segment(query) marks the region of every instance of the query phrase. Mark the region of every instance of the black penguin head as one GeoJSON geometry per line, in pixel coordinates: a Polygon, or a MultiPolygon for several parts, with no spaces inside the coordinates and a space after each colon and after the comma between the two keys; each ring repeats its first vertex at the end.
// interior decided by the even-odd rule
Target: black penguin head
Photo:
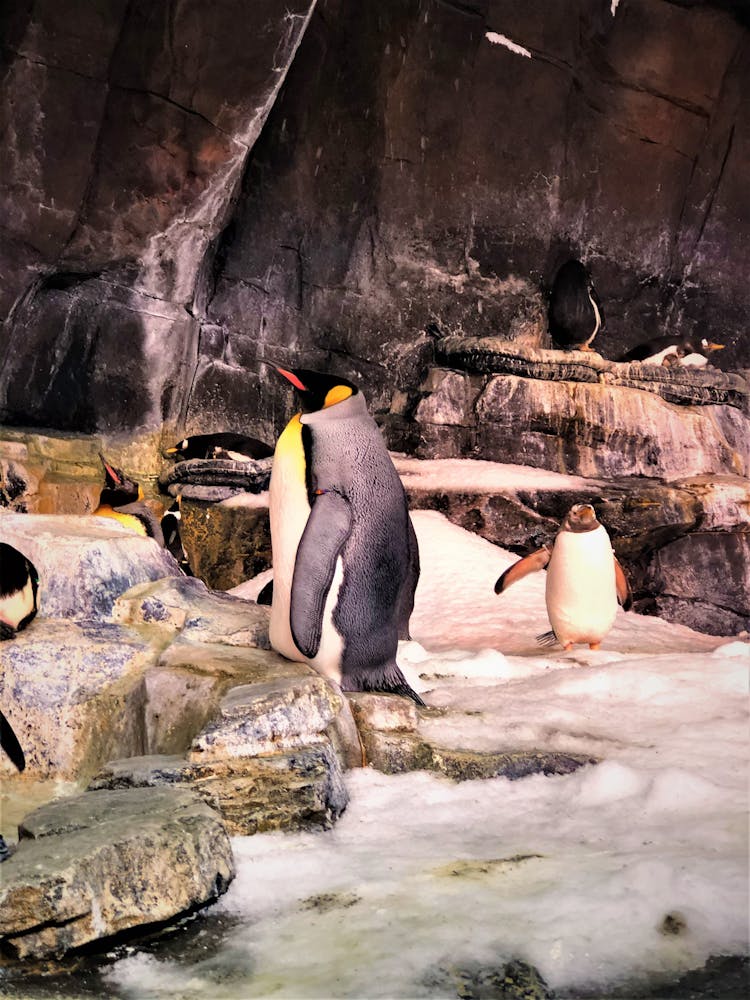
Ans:
{"type": "Polygon", "coordinates": [[[100,451],[99,456],[104,468],[105,478],[105,485],[100,495],[100,505],[108,505],[114,508],[143,499],[144,495],[139,483],[125,475],[121,470],[111,465],[100,451]]]}
{"type": "Polygon", "coordinates": [[[277,367],[275,370],[294,386],[304,413],[312,413],[332,406],[358,393],[357,386],[340,376],[303,369],[290,370],[277,367]]]}
{"type": "Polygon", "coordinates": [[[570,510],[563,523],[563,529],[575,532],[583,532],[596,529],[599,525],[594,508],[591,504],[585,503],[580,503],[573,506],[570,510]]]}
{"type": "Polygon", "coordinates": [[[720,344],[708,341],[706,338],[702,338],[700,342],[700,353],[707,354],[716,351],[724,349],[725,345],[720,344]]]}

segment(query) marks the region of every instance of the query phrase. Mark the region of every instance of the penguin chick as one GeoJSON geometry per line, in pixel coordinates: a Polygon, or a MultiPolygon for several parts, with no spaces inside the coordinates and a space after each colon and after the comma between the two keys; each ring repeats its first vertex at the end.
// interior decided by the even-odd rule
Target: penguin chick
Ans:
{"type": "Polygon", "coordinates": [[[664,336],[651,339],[634,346],[619,358],[620,362],[638,361],[644,364],[689,367],[704,367],[708,362],[709,354],[724,349],[725,345],[711,342],[704,338],[700,340],[685,336],[664,336]]]}
{"type": "Polygon", "coordinates": [[[37,613],[38,575],[34,566],[22,553],[7,543],[0,543],[0,640],[11,639],[31,622],[37,613]]]}
{"type": "Polygon", "coordinates": [[[165,450],[164,455],[181,461],[191,459],[208,459],[227,458],[237,461],[255,460],[270,457],[274,449],[259,439],[231,432],[219,432],[217,433],[193,435],[184,439],[173,446],[165,450]]]}
{"type": "Polygon", "coordinates": [[[305,661],[349,691],[388,691],[406,695],[423,705],[421,698],[408,684],[396,662],[398,638],[406,638],[420,568],[417,541],[409,514],[405,492],[375,421],[368,412],[364,397],[354,384],[337,376],[305,370],[275,370],[294,387],[302,407],[278,438],[268,494],[273,556],[273,590],[269,634],[272,647],[289,659],[305,661]]]}
{"type": "Polygon", "coordinates": [[[143,500],[143,492],[139,484],[117,468],[111,465],[100,451],[99,456],[104,469],[105,485],[100,494],[99,503],[92,515],[115,519],[130,529],[142,535],[154,538],[164,548],[164,538],[158,519],[152,510],[143,500]]]}
{"type": "Polygon", "coordinates": [[[633,605],[626,576],[614,554],[606,529],[598,520],[591,504],[576,504],[569,511],[552,546],[546,546],[514,563],[500,576],[495,585],[495,592],[499,595],[515,582],[532,572],[547,568],[545,600],[552,631],[537,637],[540,643],[547,645],[559,641],[567,651],[576,643],[587,643],[591,649],[597,649],[614,624],[618,602],[627,612],[633,605]]]}
{"type": "Polygon", "coordinates": [[[194,575],[190,567],[188,557],[182,542],[181,533],[181,499],[179,495],[161,518],[160,526],[164,539],[165,548],[173,555],[185,575],[190,576],[194,575]]]}
{"type": "Polygon", "coordinates": [[[4,714],[0,710],[0,745],[19,772],[23,771],[26,765],[24,752],[12,727],[4,714]]]}
{"type": "Polygon", "coordinates": [[[551,337],[556,346],[566,350],[594,351],[590,344],[604,324],[604,313],[588,272],[580,261],[573,259],[566,262],[557,272],[551,289],[548,313],[548,324],[551,337]]]}

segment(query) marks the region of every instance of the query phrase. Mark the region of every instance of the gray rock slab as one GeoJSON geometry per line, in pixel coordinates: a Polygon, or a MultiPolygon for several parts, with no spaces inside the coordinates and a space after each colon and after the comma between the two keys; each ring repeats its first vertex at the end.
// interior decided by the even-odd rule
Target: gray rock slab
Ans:
{"type": "Polygon", "coordinates": [[[234,864],[227,829],[217,814],[189,789],[135,788],[126,790],[96,791],[50,803],[27,816],[21,826],[18,850],[3,866],[0,890],[0,941],[5,952],[19,959],[58,957],[69,951],[141,927],[161,923],[211,901],[224,892],[234,876],[234,864]]]}
{"type": "Polygon", "coordinates": [[[90,788],[152,787],[167,784],[186,784],[222,815],[231,834],[247,835],[270,830],[329,829],[347,806],[348,798],[338,757],[329,740],[321,739],[314,743],[259,757],[191,761],[181,756],[152,756],[109,762],[93,780],[90,788]]]}
{"type": "Polygon", "coordinates": [[[173,556],[151,539],[138,535],[111,519],[88,516],[58,515],[28,515],[0,511],[0,538],[26,555],[37,569],[40,579],[38,602],[40,615],[52,618],[109,619],[116,599],[134,585],[182,574],[173,556]]]}
{"type": "MultiPolygon", "coordinates": [[[[158,648],[134,631],[112,623],[45,619],[39,617],[14,640],[0,644],[0,694],[4,711],[15,730],[27,756],[26,776],[75,780],[88,777],[110,758],[144,752],[142,679],[144,670],[156,662],[158,648]]],[[[0,756],[0,774],[9,774],[11,766],[4,754],[0,756]]]]}
{"type": "Polygon", "coordinates": [[[179,631],[183,639],[196,643],[216,643],[237,646],[254,646],[269,649],[268,634],[269,609],[238,597],[209,589],[199,579],[181,576],[138,586],[122,594],[113,608],[113,619],[119,622],[136,625],[145,624],[175,633],[179,631]]]}

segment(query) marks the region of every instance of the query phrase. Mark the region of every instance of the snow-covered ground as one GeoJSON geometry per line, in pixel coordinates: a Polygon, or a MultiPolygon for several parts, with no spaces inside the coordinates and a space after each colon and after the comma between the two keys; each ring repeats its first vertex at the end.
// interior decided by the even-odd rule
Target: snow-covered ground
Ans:
{"type": "Polygon", "coordinates": [[[533,637],[547,629],[543,572],[525,579],[497,598],[493,581],[515,557],[450,524],[439,513],[415,513],[423,567],[412,624],[414,642],[402,644],[400,660],[431,706],[453,710],[424,722],[424,735],[443,745],[484,749],[532,747],[591,753],[604,761],[567,776],[456,782],[424,772],[388,777],[369,769],[349,773],[350,807],[332,831],[313,834],[268,834],[234,840],[238,877],[207,921],[222,915],[229,925],[210,953],[135,953],[115,963],[105,975],[114,995],[135,998],[370,997],[407,998],[456,994],[434,992],[436,970],[524,959],[536,966],[556,991],[595,989],[662,976],[673,978],[713,956],[748,952],[748,674],[750,647],[744,642],[708,637],[659,620],[621,613],[601,650],[539,651],[533,637]]]}

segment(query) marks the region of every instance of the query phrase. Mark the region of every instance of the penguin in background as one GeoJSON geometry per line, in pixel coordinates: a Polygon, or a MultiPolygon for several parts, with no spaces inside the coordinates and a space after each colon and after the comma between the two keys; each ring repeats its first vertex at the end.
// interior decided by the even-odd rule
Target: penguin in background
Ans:
{"type": "Polygon", "coordinates": [[[580,261],[571,258],[558,270],[551,289],[548,313],[548,323],[550,334],[555,346],[567,350],[593,351],[591,344],[598,332],[604,325],[604,313],[588,272],[580,261]]]}
{"type": "Polygon", "coordinates": [[[632,607],[632,598],[626,576],[614,554],[607,531],[597,519],[593,505],[584,503],[574,505],[564,520],[553,544],[542,548],[512,564],[495,583],[495,594],[501,594],[515,582],[532,572],[547,568],[545,595],[547,611],[552,629],[536,638],[543,645],[553,645],[557,640],[567,652],[576,643],[587,643],[591,649],[597,649],[614,624],[618,603],[627,611],[632,607]]]}
{"type": "Polygon", "coordinates": [[[37,613],[38,607],[37,599],[39,582],[37,570],[30,561],[19,551],[9,544],[0,543],[0,641],[11,639],[31,622],[37,613]]]}
{"type": "Polygon", "coordinates": [[[215,433],[194,435],[186,438],[165,450],[164,455],[182,461],[192,459],[229,459],[238,461],[256,460],[271,457],[274,449],[261,440],[232,432],[219,432],[215,433]]]}
{"type": "Polygon", "coordinates": [[[406,695],[420,705],[424,702],[406,681],[396,662],[398,638],[408,638],[408,624],[419,574],[418,547],[403,487],[378,427],[368,411],[364,396],[353,383],[336,376],[307,370],[275,368],[295,389],[302,408],[289,422],[276,444],[269,491],[269,507],[273,556],[273,587],[269,634],[272,647],[289,659],[306,662],[348,691],[384,691],[406,695]]]}
{"type": "Polygon", "coordinates": [[[105,485],[100,494],[99,504],[93,512],[94,516],[113,518],[139,534],[153,538],[164,548],[164,539],[159,520],[151,509],[143,500],[144,495],[139,483],[129,477],[121,470],[110,464],[100,451],[99,456],[104,469],[105,485]]]}
{"type": "Polygon", "coordinates": [[[182,542],[181,535],[181,499],[179,495],[161,518],[160,525],[164,539],[164,546],[172,555],[178,563],[184,574],[188,576],[194,575],[190,567],[188,557],[182,542]]]}
{"type": "Polygon", "coordinates": [[[644,341],[630,349],[617,360],[621,362],[637,361],[645,364],[669,366],[696,367],[705,367],[709,362],[709,355],[723,349],[726,345],[710,342],[706,338],[698,339],[687,336],[663,336],[644,341]]]}

